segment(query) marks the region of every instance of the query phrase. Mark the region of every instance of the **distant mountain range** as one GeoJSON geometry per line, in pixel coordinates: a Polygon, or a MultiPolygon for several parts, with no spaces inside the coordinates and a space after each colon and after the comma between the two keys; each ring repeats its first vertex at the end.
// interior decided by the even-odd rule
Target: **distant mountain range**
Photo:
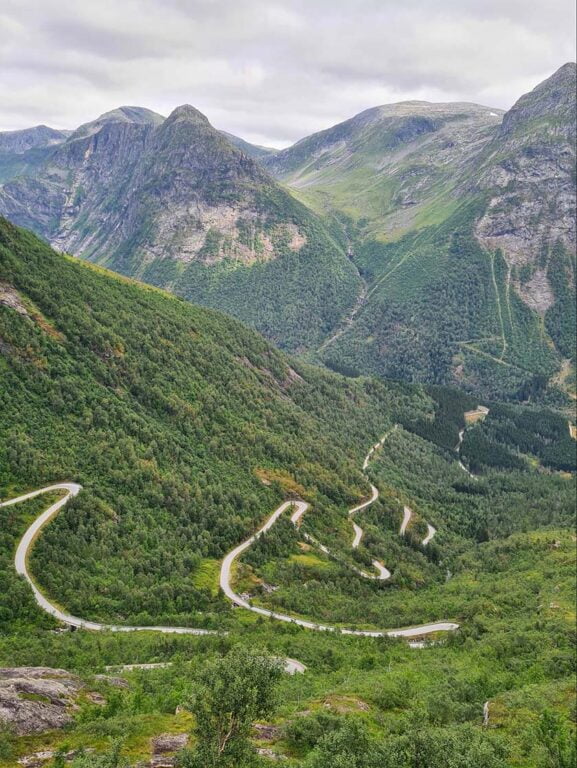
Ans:
{"type": "Polygon", "coordinates": [[[41,167],[8,180],[0,190],[0,209],[13,222],[33,230],[57,248],[165,288],[194,301],[228,311],[258,329],[279,345],[293,349],[315,346],[336,325],[360,287],[354,266],[347,260],[342,244],[332,238],[317,215],[298,202],[249,156],[211,126],[206,117],[189,105],[175,109],[168,118],[138,107],[122,107],[80,127],[50,150],[41,167]]]}
{"type": "Polygon", "coordinates": [[[165,288],[188,299],[227,311],[260,330],[278,345],[307,354],[346,374],[373,373],[389,377],[456,385],[488,395],[524,400],[539,397],[560,403],[575,387],[575,64],[566,64],[506,112],[474,104],[411,102],[376,107],[277,152],[217,131],[193,106],[178,107],[168,118],[138,107],[121,107],[67,134],[42,127],[0,135],[0,213],[39,234],[57,248],[165,288]]]}

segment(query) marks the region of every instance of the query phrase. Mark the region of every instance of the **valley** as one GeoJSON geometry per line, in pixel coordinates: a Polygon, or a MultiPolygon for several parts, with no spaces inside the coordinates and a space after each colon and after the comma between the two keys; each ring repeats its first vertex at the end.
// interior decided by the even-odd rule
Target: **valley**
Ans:
{"type": "Polygon", "coordinates": [[[0,135],[0,150],[16,170],[0,179],[0,213],[17,224],[30,228],[57,248],[170,291],[185,299],[227,312],[260,331],[276,345],[347,375],[369,375],[457,387],[486,397],[521,402],[537,399],[543,404],[569,409],[574,396],[575,366],[575,195],[572,171],[575,159],[575,65],[569,62],[506,111],[476,104],[411,101],[376,107],[275,152],[214,129],[206,117],[190,105],[179,106],[168,118],[141,107],[120,107],[71,132],[51,132],[43,127],[0,135]],[[41,154],[28,166],[29,152],[41,154]]]}
{"type": "MultiPolygon", "coordinates": [[[[329,86],[339,64],[325,47],[337,14],[325,13],[313,51],[305,50],[305,27],[282,5],[259,10],[257,46],[245,3],[235,5],[234,32],[224,27],[225,9],[194,8],[199,24],[174,26],[176,7],[163,7],[160,27],[142,40],[147,15],[107,30],[106,50],[95,56],[100,27],[82,27],[83,10],[46,27],[50,36],[68,35],[78,50],[64,48],[52,68],[79,69],[71,129],[40,126],[0,132],[0,768],[519,768],[575,768],[576,375],[575,63],[544,69],[528,43],[533,67],[506,85],[483,76],[483,89],[451,64],[431,92],[439,101],[422,101],[428,69],[435,69],[435,26],[419,44],[430,60],[413,70],[407,59],[397,85],[363,72],[371,45],[338,75],[339,95],[329,86]],[[257,63],[269,46],[276,60],[303,59],[288,88],[257,63]],[[158,61],[167,62],[155,108],[110,105],[145,95],[158,61]],[[208,46],[191,83],[180,70],[191,50],[208,46]],[[115,61],[103,95],[98,98],[97,62],[115,61]],[[476,99],[499,97],[505,109],[463,100],[464,82],[476,99]],[[293,41],[303,39],[302,49],[274,45],[279,29],[293,41]],[[200,20],[207,14],[218,20],[218,41],[200,20]],[[317,95],[309,116],[302,110],[314,81],[317,95]],[[398,100],[363,110],[365,95],[377,99],[398,100]],[[220,76],[228,84],[223,105],[215,89],[220,76]],[[131,91],[119,87],[138,72],[131,91]],[[253,115],[257,95],[264,114],[253,115]]],[[[397,52],[385,27],[375,59],[393,72],[397,52]]],[[[443,59],[463,8],[441,25],[443,59]]],[[[60,86],[51,92],[47,116],[59,114],[60,86]]],[[[5,108],[18,101],[17,80],[5,108]]]]}
{"type": "Polygon", "coordinates": [[[441,767],[447,749],[469,761],[486,754],[500,768],[542,749],[532,723],[552,716],[560,735],[572,680],[574,448],[565,417],[551,409],[485,401],[455,390],[337,374],[287,356],[232,319],[55,252],[30,234],[0,221],[1,392],[0,501],[0,662],[6,666],[64,668],[102,703],[79,697],[66,728],[1,736],[0,766],[32,753],[85,748],[106,754],[120,735],[122,755],[132,762],[151,760],[151,741],[168,732],[173,739],[194,727],[187,705],[203,666],[226,658],[238,647],[298,661],[305,673],[280,680],[281,699],[264,744],[255,730],[253,743],[297,766],[326,754],[327,733],[341,733],[351,745],[366,744],[367,766],[403,765],[416,718],[422,723],[428,764],[441,767]],[[482,728],[486,701],[491,729],[482,728]]]}

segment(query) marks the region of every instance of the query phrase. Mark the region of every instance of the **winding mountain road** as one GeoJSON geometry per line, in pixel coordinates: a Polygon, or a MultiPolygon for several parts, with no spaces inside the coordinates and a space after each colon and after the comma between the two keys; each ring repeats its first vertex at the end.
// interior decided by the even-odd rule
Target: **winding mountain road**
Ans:
{"type": "Polygon", "coordinates": [[[24,577],[32,589],[37,603],[45,611],[61,622],[70,626],[95,631],[132,632],[137,631],[153,631],[165,633],[203,635],[212,634],[219,634],[217,631],[185,627],[109,625],[83,619],[64,612],[48,600],[38,588],[29,572],[27,560],[32,545],[44,526],[48,523],[69,500],[77,495],[83,487],[78,484],[65,482],[42,488],[1,503],[0,507],[7,507],[36,497],[42,494],[61,490],[67,492],[64,496],[53,504],[35,519],[26,531],[18,545],[15,556],[15,568],[18,574],[24,577]]]}
{"type": "Polygon", "coordinates": [[[407,527],[411,519],[412,515],[412,511],[409,507],[405,505],[403,511],[403,520],[402,520],[399,532],[400,535],[403,536],[405,535],[407,527]]]}
{"type": "Polygon", "coordinates": [[[428,544],[436,534],[436,529],[431,525],[427,523],[427,534],[423,540],[422,543],[423,546],[427,546],[428,544]]]}
{"type": "MultiPolygon", "coordinates": [[[[253,605],[234,591],[230,583],[232,567],[236,559],[273,526],[280,516],[291,507],[295,507],[289,520],[296,526],[311,505],[301,500],[286,501],[277,508],[258,531],[226,555],[222,563],[220,575],[220,587],[227,598],[236,605],[257,614],[317,631],[339,632],[343,634],[368,637],[420,637],[437,632],[446,631],[456,631],[460,625],[453,622],[442,621],[411,627],[386,630],[356,630],[317,623],[253,605]]],[[[371,576],[353,566],[349,566],[363,577],[382,580],[390,578],[391,572],[381,563],[375,560],[372,564],[378,572],[378,576],[371,576]]],[[[379,494],[378,489],[371,484],[371,495],[369,499],[349,510],[349,516],[366,508],[377,500],[379,494]]],[[[363,463],[363,472],[367,467],[374,450],[382,446],[388,434],[371,447],[363,463]]],[[[332,554],[328,548],[305,532],[304,538],[327,554],[332,554]]],[[[353,523],[355,527],[355,538],[353,548],[358,537],[357,547],[363,534],[362,528],[353,523]]],[[[435,535],[435,529],[430,526],[427,542],[435,535]]],[[[422,647],[417,643],[413,647],[422,647]]]]}
{"type": "MultiPolygon", "coordinates": [[[[172,626],[147,626],[107,624],[86,620],[67,613],[49,601],[38,588],[28,569],[28,557],[33,543],[45,525],[51,521],[65,504],[82,490],[82,485],[70,482],[63,482],[44,487],[0,503],[0,507],[8,507],[50,492],[65,491],[63,497],[52,504],[33,521],[24,534],[18,545],[15,556],[15,568],[18,574],[25,578],[32,590],[37,603],[45,611],[61,622],[70,626],[95,631],[129,632],[142,631],[152,631],[170,634],[186,634],[199,635],[222,634],[217,630],[172,626]]],[[[361,630],[342,628],[301,619],[252,605],[233,590],[230,583],[232,566],[235,560],[261,536],[270,529],[284,512],[292,508],[291,521],[296,527],[310,505],[302,500],[289,500],[282,503],[270,516],[258,531],[227,554],[222,562],[220,573],[220,586],[224,593],[234,604],[258,614],[318,631],[340,632],[349,635],[369,637],[421,637],[432,633],[455,631],[460,627],[455,622],[441,621],[405,628],[382,630],[361,630]]],[[[373,565],[378,573],[375,577],[351,566],[362,577],[382,580],[390,578],[391,573],[383,564],[375,560],[373,565]]],[[[349,516],[366,508],[378,498],[378,489],[371,484],[371,495],[369,499],[349,510],[349,516]]],[[[385,442],[386,434],[379,442],[372,446],[363,463],[363,470],[366,470],[373,452],[385,442]]],[[[305,538],[330,556],[330,551],[308,534],[304,534],[305,538]]],[[[354,523],[355,537],[354,547],[359,545],[364,531],[354,523]]],[[[423,543],[429,542],[436,530],[429,525],[429,532],[423,543]]],[[[294,671],[302,671],[300,662],[294,662],[294,671]]]]}
{"type": "Polygon", "coordinates": [[[226,555],[222,563],[220,575],[220,586],[227,598],[236,605],[259,615],[318,631],[339,632],[343,634],[370,637],[418,637],[440,631],[456,631],[460,626],[454,622],[441,621],[423,625],[405,628],[385,630],[358,630],[342,628],[297,618],[292,616],[253,605],[235,592],[230,583],[232,566],[235,560],[259,538],[270,529],[282,514],[293,505],[296,511],[291,516],[291,520],[295,517],[299,519],[309,507],[308,503],[301,501],[286,501],[277,508],[257,532],[226,555]]]}

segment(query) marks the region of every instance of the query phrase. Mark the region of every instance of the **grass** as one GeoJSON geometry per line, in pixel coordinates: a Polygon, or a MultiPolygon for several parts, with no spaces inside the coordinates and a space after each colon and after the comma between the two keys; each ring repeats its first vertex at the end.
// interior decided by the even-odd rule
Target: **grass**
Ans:
{"type": "Polygon", "coordinates": [[[215,597],[218,593],[219,587],[220,565],[220,561],[215,559],[204,559],[194,573],[192,581],[195,587],[199,589],[206,589],[215,597]]]}

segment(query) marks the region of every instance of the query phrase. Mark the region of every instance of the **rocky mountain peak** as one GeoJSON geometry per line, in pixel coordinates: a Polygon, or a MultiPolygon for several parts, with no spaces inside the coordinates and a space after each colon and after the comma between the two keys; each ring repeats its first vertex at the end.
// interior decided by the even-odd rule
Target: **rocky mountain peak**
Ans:
{"type": "Polygon", "coordinates": [[[208,126],[211,125],[206,116],[190,104],[184,104],[174,109],[169,116],[166,123],[172,123],[180,121],[186,121],[208,126]]]}
{"type": "Polygon", "coordinates": [[[0,152],[5,152],[22,153],[33,148],[51,146],[63,142],[66,138],[69,132],[53,129],[45,125],[39,125],[26,129],[0,132],[0,152]]]}
{"type": "Polygon", "coordinates": [[[72,135],[73,139],[85,137],[97,133],[104,125],[121,123],[155,127],[162,124],[166,120],[163,116],[148,109],[140,107],[130,106],[122,106],[102,114],[95,120],[81,125],[72,135]]]}
{"type": "Polygon", "coordinates": [[[505,115],[499,134],[499,138],[506,138],[519,129],[526,130],[530,121],[546,119],[550,122],[553,118],[562,119],[568,119],[566,127],[574,130],[573,118],[575,113],[577,76],[576,63],[570,62],[560,67],[556,72],[528,93],[523,95],[505,115]]]}

